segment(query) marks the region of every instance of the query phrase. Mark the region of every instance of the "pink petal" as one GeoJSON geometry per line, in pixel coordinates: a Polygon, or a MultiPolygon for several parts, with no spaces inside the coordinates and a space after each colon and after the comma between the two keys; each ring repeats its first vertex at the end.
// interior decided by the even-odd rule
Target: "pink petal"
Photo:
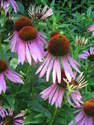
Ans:
{"type": "Polygon", "coordinates": [[[88,28],[89,33],[90,32],[94,31],[94,24],[92,25],[88,28]]]}
{"type": "Polygon", "coordinates": [[[59,59],[56,59],[56,71],[58,83],[61,83],[61,69],[59,59]]]}
{"type": "Polygon", "coordinates": [[[18,53],[18,63],[19,63],[23,64],[25,60],[25,43],[24,43],[20,40],[19,40],[18,53]]]}
{"type": "Polygon", "coordinates": [[[53,65],[54,60],[52,58],[51,61],[47,70],[46,76],[46,80],[48,83],[50,75],[53,65]]]}
{"type": "Polygon", "coordinates": [[[15,83],[23,83],[21,84],[25,83],[23,81],[20,77],[20,75],[13,71],[9,69],[8,69],[5,74],[9,80],[14,82],[15,83]]]}
{"type": "Polygon", "coordinates": [[[4,94],[6,91],[6,84],[4,78],[4,74],[0,74],[0,95],[3,90],[4,94]]]}
{"type": "Polygon", "coordinates": [[[29,48],[27,42],[26,45],[26,58],[30,65],[31,65],[31,57],[29,48]]]}

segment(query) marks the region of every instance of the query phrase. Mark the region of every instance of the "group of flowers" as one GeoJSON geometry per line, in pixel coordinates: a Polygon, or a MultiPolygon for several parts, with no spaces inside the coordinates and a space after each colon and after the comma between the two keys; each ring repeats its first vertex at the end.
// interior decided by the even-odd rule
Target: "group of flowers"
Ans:
{"type": "MultiPolygon", "coordinates": [[[[92,117],[94,114],[94,99],[90,99],[84,102],[82,98],[81,94],[79,90],[86,86],[86,82],[84,78],[83,74],[80,70],[80,66],[78,62],[74,59],[72,58],[70,50],[71,48],[70,42],[66,36],[57,32],[56,31],[51,33],[48,43],[46,41],[46,36],[45,36],[40,32],[39,32],[33,24],[31,19],[27,17],[23,16],[16,20],[14,27],[15,30],[10,41],[11,47],[11,51],[17,53],[18,57],[18,64],[24,64],[24,62],[28,62],[31,65],[41,63],[40,67],[37,69],[36,74],[39,74],[40,79],[46,75],[46,81],[49,82],[52,78],[52,84],[47,88],[40,93],[41,98],[45,99],[43,100],[48,100],[51,105],[55,104],[56,108],[61,107],[62,105],[62,99],[66,96],[69,104],[74,107],[78,109],[80,112],[75,118],[75,120],[70,122],[69,125],[74,125],[75,122],[78,125],[93,125],[93,122],[92,117]],[[44,51],[44,46],[46,43],[46,51],[44,51]]],[[[17,73],[11,70],[11,69],[4,59],[0,59],[0,95],[2,92],[2,90],[5,94],[6,90],[6,84],[4,79],[4,75],[5,76],[10,80],[15,83],[24,83],[20,75],[17,73]]],[[[7,125],[11,124],[16,125],[22,125],[24,121],[22,120],[23,115],[22,113],[15,116],[13,116],[13,112],[12,109],[6,110],[2,107],[0,109],[0,115],[2,118],[0,125],[4,125],[3,124],[7,125]]],[[[29,14],[32,18],[41,19],[45,19],[53,14],[52,9],[46,9],[49,7],[45,6],[42,11],[40,7],[36,12],[36,8],[37,7],[33,6],[29,10],[29,14]]],[[[17,3],[13,0],[2,0],[1,3],[1,7],[3,7],[5,11],[5,15],[7,14],[9,6],[11,3],[14,9],[14,12],[17,12],[18,8],[17,3]]],[[[79,58],[86,59],[88,58],[90,61],[94,60],[94,47],[91,47],[89,52],[87,49],[82,52],[84,53],[79,55],[79,58]]],[[[77,38],[77,44],[81,43],[83,44],[86,42],[85,39],[80,40],[80,38],[77,38]]],[[[91,26],[88,30],[94,32],[94,26],[91,26]]]]}

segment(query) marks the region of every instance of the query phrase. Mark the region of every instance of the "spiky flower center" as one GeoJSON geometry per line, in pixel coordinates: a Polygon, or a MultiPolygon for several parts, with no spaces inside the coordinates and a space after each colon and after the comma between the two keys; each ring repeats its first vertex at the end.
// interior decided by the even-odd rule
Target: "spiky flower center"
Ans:
{"type": "Polygon", "coordinates": [[[40,18],[44,15],[43,14],[38,12],[39,13],[35,13],[33,16],[37,19],[42,19],[40,18]]]}
{"type": "Polygon", "coordinates": [[[8,69],[8,65],[7,64],[4,60],[0,60],[0,73],[1,73],[7,70],[8,69]]]}
{"type": "Polygon", "coordinates": [[[9,116],[6,116],[3,121],[4,121],[4,125],[13,125],[13,118],[9,116]]]}
{"type": "Polygon", "coordinates": [[[90,116],[94,116],[94,99],[89,99],[91,100],[87,100],[85,103],[84,102],[83,109],[86,115],[90,116]]]}
{"type": "Polygon", "coordinates": [[[94,61],[94,55],[90,55],[89,57],[88,55],[88,60],[93,61],[94,61]]]}
{"type": "Polygon", "coordinates": [[[19,33],[18,33],[20,38],[24,41],[28,41],[36,39],[38,32],[34,27],[30,26],[26,26],[20,30],[19,33]]]}
{"type": "Polygon", "coordinates": [[[22,17],[17,20],[16,21],[14,27],[16,31],[20,31],[23,27],[28,26],[32,26],[32,20],[27,17],[22,17]]]}
{"type": "Polygon", "coordinates": [[[48,49],[49,53],[50,53],[54,56],[63,56],[67,55],[70,51],[70,45],[68,40],[66,36],[62,35],[54,35],[50,40],[48,45],[48,49]]]}
{"type": "MultiPolygon", "coordinates": [[[[68,80],[67,79],[67,78],[65,74],[64,69],[62,69],[61,72],[61,84],[58,83],[58,85],[64,89],[67,89],[67,85],[68,86],[66,81],[64,79],[68,80]]],[[[78,87],[79,85],[79,83],[75,80],[70,81],[72,82],[68,82],[69,84],[69,86],[78,87]]]]}

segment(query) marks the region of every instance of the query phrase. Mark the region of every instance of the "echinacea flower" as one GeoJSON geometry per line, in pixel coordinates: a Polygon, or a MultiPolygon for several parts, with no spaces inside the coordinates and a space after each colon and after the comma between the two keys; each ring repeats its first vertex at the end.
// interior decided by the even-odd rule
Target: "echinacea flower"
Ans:
{"type": "Polygon", "coordinates": [[[82,74],[78,75],[80,76],[76,78],[75,74],[73,79],[70,80],[72,81],[67,81],[67,82],[65,81],[66,77],[63,69],[61,74],[63,75],[61,75],[62,77],[61,83],[55,82],[57,83],[53,84],[49,87],[44,90],[40,93],[42,99],[43,98],[45,100],[49,99],[48,100],[51,105],[55,104],[55,106],[60,108],[62,104],[62,101],[64,96],[64,92],[65,92],[67,99],[70,105],[73,105],[73,102],[77,105],[79,106],[82,101],[82,97],[79,91],[78,90],[85,86],[85,82],[86,83],[82,74]],[[70,90],[71,87],[71,92],[70,90]],[[69,93],[71,94],[68,94],[69,93]]]}
{"type": "Polygon", "coordinates": [[[0,60],[0,95],[2,92],[2,90],[5,94],[6,90],[6,83],[4,79],[5,76],[11,81],[15,83],[19,83],[23,84],[23,80],[21,78],[19,74],[11,70],[10,68],[4,60],[0,60]]]}
{"type": "Polygon", "coordinates": [[[28,11],[30,17],[33,18],[38,19],[42,19],[43,20],[47,18],[53,14],[53,12],[51,8],[48,8],[48,6],[44,6],[43,10],[41,6],[31,5],[28,11]]]}
{"type": "Polygon", "coordinates": [[[35,63],[37,63],[43,59],[44,55],[44,48],[45,38],[44,38],[45,36],[41,34],[43,33],[39,32],[38,31],[34,26],[33,28],[32,23],[31,19],[30,19],[26,17],[22,17],[20,18],[16,21],[14,26],[15,30],[15,32],[13,34],[11,41],[11,48],[12,52],[16,52],[18,55],[18,63],[24,64],[23,63],[25,62],[23,61],[28,61],[28,62],[30,65],[32,60],[33,59],[35,63]],[[30,58],[32,57],[32,59],[30,58]]]}
{"type": "Polygon", "coordinates": [[[73,76],[72,68],[73,68],[80,73],[79,66],[78,62],[73,59],[70,54],[70,44],[66,36],[64,35],[62,35],[56,32],[53,32],[51,35],[51,37],[48,43],[47,53],[45,57],[45,59],[38,69],[36,73],[36,74],[40,73],[39,77],[41,78],[42,77],[46,74],[46,81],[48,82],[50,77],[51,71],[52,73],[53,84],[54,83],[56,83],[56,77],[59,84],[60,82],[61,84],[61,71],[62,67],[63,67],[65,74],[69,81],[71,78],[71,76],[73,76]]]}
{"type": "Polygon", "coordinates": [[[67,125],[75,125],[73,124],[80,125],[93,125],[94,109],[94,99],[90,99],[88,100],[84,102],[83,101],[83,105],[82,103],[80,107],[77,107],[77,111],[75,112],[80,112],[75,116],[74,120],[73,120],[67,125]]]}
{"type": "Polygon", "coordinates": [[[86,37],[76,36],[76,44],[79,46],[83,46],[87,44],[88,40],[89,39],[84,38],[86,37]]]}
{"type": "Polygon", "coordinates": [[[90,48],[89,52],[88,50],[84,50],[82,54],[79,54],[79,58],[86,60],[88,59],[90,61],[94,61],[94,47],[90,47],[90,48]]]}
{"type": "Polygon", "coordinates": [[[24,122],[23,118],[24,114],[22,113],[20,113],[16,115],[13,114],[13,112],[12,108],[11,108],[7,110],[5,108],[1,107],[0,108],[0,114],[1,120],[0,121],[0,125],[22,125],[24,122]]]}
{"type": "Polygon", "coordinates": [[[94,24],[92,24],[88,29],[89,32],[92,32],[92,35],[94,35],[94,24]]]}
{"type": "Polygon", "coordinates": [[[3,8],[5,12],[5,16],[7,14],[9,7],[10,4],[12,4],[13,8],[15,13],[17,13],[18,7],[15,1],[16,0],[1,0],[1,8],[3,8]]]}

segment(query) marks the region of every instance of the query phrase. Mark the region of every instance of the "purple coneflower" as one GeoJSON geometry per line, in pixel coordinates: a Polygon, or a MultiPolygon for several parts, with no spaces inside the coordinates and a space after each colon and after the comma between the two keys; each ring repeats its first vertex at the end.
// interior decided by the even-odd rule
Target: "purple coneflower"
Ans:
{"type": "Polygon", "coordinates": [[[56,32],[55,32],[51,34],[51,37],[48,43],[47,54],[46,53],[46,58],[42,64],[38,69],[36,73],[36,74],[40,73],[40,78],[44,76],[46,73],[46,81],[48,82],[49,80],[51,71],[52,71],[52,75],[53,83],[56,83],[56,79],[57,77],[58,83],[61,83],[61,70],[63,66],[65,74],[69,81],[71,78],[71,76],[73,76],[72,68],[73,68],[80,73],[79,68],[78,69],[79,64],[71,57],[70,52],[70,44],[66,36],[60,34],[56,32]]]}
{"type": "Polygon", "coordinates": [[[12,37],[11,42],[11,48],[12,52],[16,52],[18,55],[18,63],[19,63],[23,64],[26,59],[30,65],[31,63],[31,56],[36,64],[37,63],[43,59],[44,55],[44,47],[45,39],[41,32],[38,32],[36,28],[32,26],[32,22],[31,19],[30,19],[26,17],[22,17],[18,19],[15,23],[15,31],[12,37]]]}
{"type": "Polygon", "coordinates": [[[79,54],[79,58],[87,60],[88,59],[90,61],[94,61],[94,47],[90,47],[90,48],[89,52],[88,50],[84,50],[83,53],[84,54],[79,54]]]}
{"type": "Polygon", "coordinates": [[[55,104],[57,108],[58,107],[60,108],[62,104],[62,102],[64,95],[64,91],[65,91],[67,98],[68,101],[70,105],[75,105],[71,102],[73,101],[78,107],[82,101],[82,97],[79,91],[77,90],[85,86],[85,82],[86,83],[82,74],[80,75],[79,76],[77,79],[75,75],[73,79],[70,80],[72,81],[66,81],[66,77],[63,69],[61,74],[63,75],[61,75],[62,77],[61,83],[58,83],[58,82],[54,84],[53,84],[49,87],[40,93],[41,97],[45,100],[49,99],[48,100],[51,105],[55,104]]]}
{"type": "Polygon", "coordinates": [[[40,19],[44,20],[45,19],[53,14],[53,12],[51,8],[48,8],[48,6],[44,6],[43,10],[41,7],[42,6],[39,6],[31,5],[28,11],[29,15],[31,18],[40,19]]]}
{"type": "Polygon", "coordinates": [[[76,36],[76,44],[79,46],[83,46],[87,44],[88,40],[89,39],[84,38],[86,37],[76,36]]]}
{"type": "Polygon", "coordinates": [[[94,35],[94,24],[92,25],[88,28],[88,31],[93,33],[91,34],[94,35]]]}
{"type": "Polygon", "coordinates": [[[16,0],[1,0],[1,8],[3,8],[5,12],[5,16],[7,14],[9,7],[10,4],[12,4],[13,8],[15,13],[17,13],[18,7],[15,1],[16,0]]]}
{"type": "Polygon", "coordinates": [[[13,111],[11,108],[7,111],[7,110],[2,107],[0,107],[0,114],[1,120],[0,121],[0,125],[22,125],[24,122],[23,118],[24,114],[22,113],[18,114],[14,116],[13,111]]]}
{"type": "Polygon", "coordinates": [[[6,84],[4,79],[4,75],[5,76],[11,81],[15,83],[22,83],[23,85],[23,80],[21,79],[19,74],[11,70],[10,68],[4,60],[0,60],[0,95],[2,92],[2,90],[5,94],[6,90],[6,84]]]}
{"type": "Polygon", "coordinates": [[[76,125],[93,125],[93,117],[94,117],[94,99],[90,99],[84,102],[83,102],[83,104],[81,104],[81,106],[77,108],[77,112],[79,112],[78,115],[75,117],[74,121],[71,121],[68,125],[73,125],[76,124],[76,125]],[[80,111],[80,112],[79,111],[80,111]]]}

